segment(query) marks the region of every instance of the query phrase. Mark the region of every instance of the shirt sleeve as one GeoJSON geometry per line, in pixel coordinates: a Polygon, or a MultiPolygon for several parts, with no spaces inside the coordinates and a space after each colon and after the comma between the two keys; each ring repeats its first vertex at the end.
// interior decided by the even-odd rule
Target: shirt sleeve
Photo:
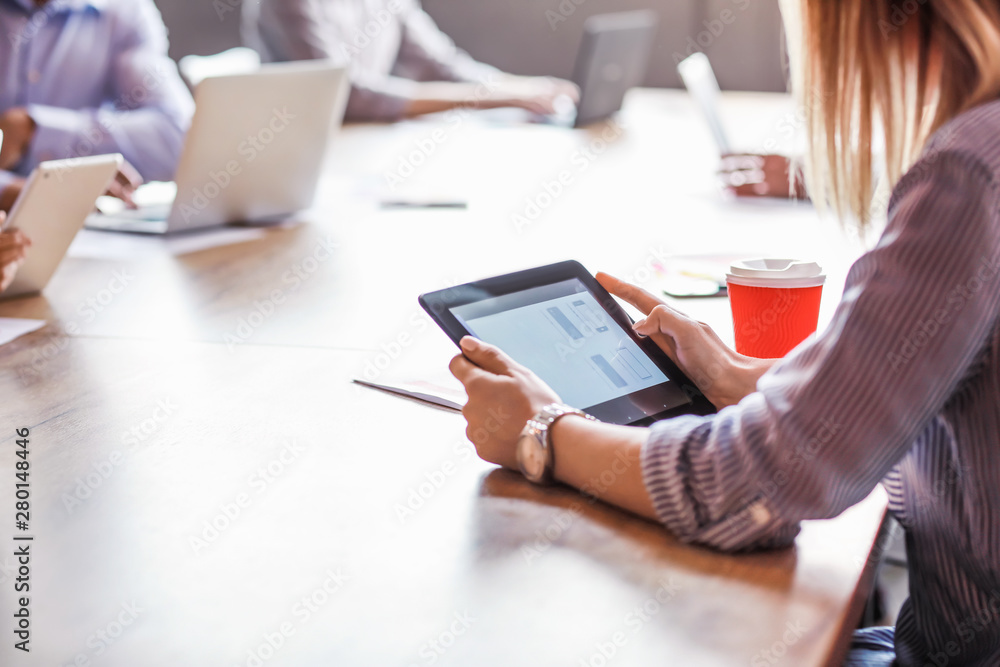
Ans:
{"type": "Polygon", "coordinates": [[[119,152],[148,180],[169,180],[173,178],[193,110],[193,102],[172,61],[168,56],[166,31],[158,11],[150,0],[135,0],[114,5],[115,14],[108,19],[117,22],[115,33],[115,57],[110,78],[114,103],[95,109],[66,109],[39,104],[29,105],[28,111],[38,127],[27,158],[32,164],[61,155],[94,155],[119,152]]]}
{"type": "Polygon", "coordinates": [[[350,68],[351,90],[345,113],[345,121],[395,121],[403,117],[407,106],[414,93],[415,83],[402,77],[363,71],[352,65],[352,35],[356,26],[343,25],[334,19],[335,15],[324,11],[315,0],[279,0],[261,3],[257,26],[258,37],[267,57],[278,61],[329,60],[338,65],[350,68]]]}
{"type": "Polygon", "coordinates": [[[499,73],[498,69],[475,60],[464,51],[457,47],[415,0],[400,0],[405,4],[401,16],[403,24],[402,40],[395,72],[410,79],[422,81],[483,82],[499,73]]]}
{"type": "Polygon", "coordinates": [[[1000,255],[996,184],[990,169],[959,152],[945,150],[923,158],[900,183],[895,192],[888,225],[878,245],[853,265],[835,318],[825,333],[799,347],[759,380],[756,393],[708,418],[686,417],[654,425],[642,452],[644,482],[663,523],[683,540],[733,550],[786,545],[796,536],[800,520],[830,518],[866,497],[899,460],[969,376],[994,329],[1000,305],[1000,255]]]}

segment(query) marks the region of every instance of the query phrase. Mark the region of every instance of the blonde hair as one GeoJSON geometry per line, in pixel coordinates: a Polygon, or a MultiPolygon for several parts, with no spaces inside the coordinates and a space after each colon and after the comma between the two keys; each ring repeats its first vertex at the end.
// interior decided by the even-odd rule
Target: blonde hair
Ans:
{"type": "Polygon", "coordinates": [[[792,66],[793,88],[803,109],[810,150],[804,169],[811,196],[821,207],[828,206],[842,217],[853,215],[863,230],[870,223],[875,180],[876,144],[884,136],[885,158],[882,173],[891,188],[914,162],[932,133],[961,112],[1000,96],[1000,0],[782,0],[792,66]]]}

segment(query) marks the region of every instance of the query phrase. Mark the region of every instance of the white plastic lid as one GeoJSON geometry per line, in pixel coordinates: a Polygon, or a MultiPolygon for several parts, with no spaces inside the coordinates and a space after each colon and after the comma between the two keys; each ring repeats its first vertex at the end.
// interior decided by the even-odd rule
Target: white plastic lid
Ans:
{"type": "Polygon", "coordinates": [[[744,286],[759,287],[801,288],[824,285],[826,276],[818,263],[787,259],[761,259],[741,260],[731,265],[726,282],[744,286]]]}

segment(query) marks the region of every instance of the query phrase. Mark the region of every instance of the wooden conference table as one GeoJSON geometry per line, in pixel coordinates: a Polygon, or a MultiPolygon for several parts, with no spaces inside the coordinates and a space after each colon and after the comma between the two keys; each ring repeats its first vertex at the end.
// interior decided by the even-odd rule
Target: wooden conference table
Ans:
{"type": "MultiPolygon", "coordinates": [[[[797,255],[819,258],[831,273],[824,318],[829,316],[856,248],[807,206],[727,201],[714,186],[716,159],[710,136],[684,94],[636,90],[620,120],[582,131],[513,124],[495,116],[458,116],[382,126],[349,126],[337,140],[318,204],[296,225],[260,233],[261,238],[185,253],[175,241],[100,236],[65,261],[44,296],[0,303],[0,317],[45,318],[49,326],[0,348],[3,529],[0,562],[4,665],[594,665],[837,665],[870,586],[873,550],[886,505],[880,491],[836,520],[806,523],[794,549],[733,557],[679,543],[660,527],[561,488],[542,490],[475,458],[459,415],[353,385],[352,377],[441,376],[454,348],[416,307],[418,293],[484,276],[569,258],[655,287],[652,264],[675,254],[797,255]],[[12,649],[15,428],[30,427],[32,653],[12,649]],[[390,170],[400,175],[399,193],[457,197],[470,202],[467,210],[379,208],[375,196],[390,170]]],[[[724,110],[739,143],[756,151],[782,143],[796,119],[781,96],[729,95],[724,110]]],[[[682,305],[731,336],[726,300],[703,300],[682,305]]]]}

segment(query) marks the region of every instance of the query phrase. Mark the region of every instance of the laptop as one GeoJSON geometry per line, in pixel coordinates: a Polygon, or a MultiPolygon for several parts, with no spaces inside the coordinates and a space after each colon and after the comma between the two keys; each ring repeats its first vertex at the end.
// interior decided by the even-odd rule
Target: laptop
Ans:
{"type": "Polygon", "coordinates": [[[20,228],[33,242],[24,263],[19,268],[13,282],[0,298],[4,299],[38,293],[45,288],[61,262],[73,240],[94,208],[95,202],[107,189],[123,162],[122,156],[117,154],[41,162],[29,177],[3,228],[20,228]]]}
{"type": "Polygon", "coordinates": [[[581,127],[605,119],[620,110],[627,91],[643,82],[648,66],[658,24],[658,16],[654,11],[642,10],[598,15],[588,18],[584,25],[584,33],[577,56],[572,79],[580,89],[580,98],[573,121],[573,127],[581,127]]]}
{"type": "Polygon", "coordinates": [[[177,233],[239,222],[275,222],[312,205],[330,141],[341,125],[350,89],[345,68],[332,66],[327,60],[264,65],[256,72],[207,78],[195,90],[196,111],[186,138],[175,179],[176,188],[155,184],[143,185],[136,194],[137,210],[106,211],[88,217],[87,228],[151,234],[177,233]]]}
{"type": "Polygon", "coordinates": [[[732,146],[722,123],[719,111],[720,88],[713,69],[707,56],[701,51],[690,56],[678,64],[678,72],[685,86],[695,101],[708,123],[721,155],[729,155],[733,154],[732,146]]]}

